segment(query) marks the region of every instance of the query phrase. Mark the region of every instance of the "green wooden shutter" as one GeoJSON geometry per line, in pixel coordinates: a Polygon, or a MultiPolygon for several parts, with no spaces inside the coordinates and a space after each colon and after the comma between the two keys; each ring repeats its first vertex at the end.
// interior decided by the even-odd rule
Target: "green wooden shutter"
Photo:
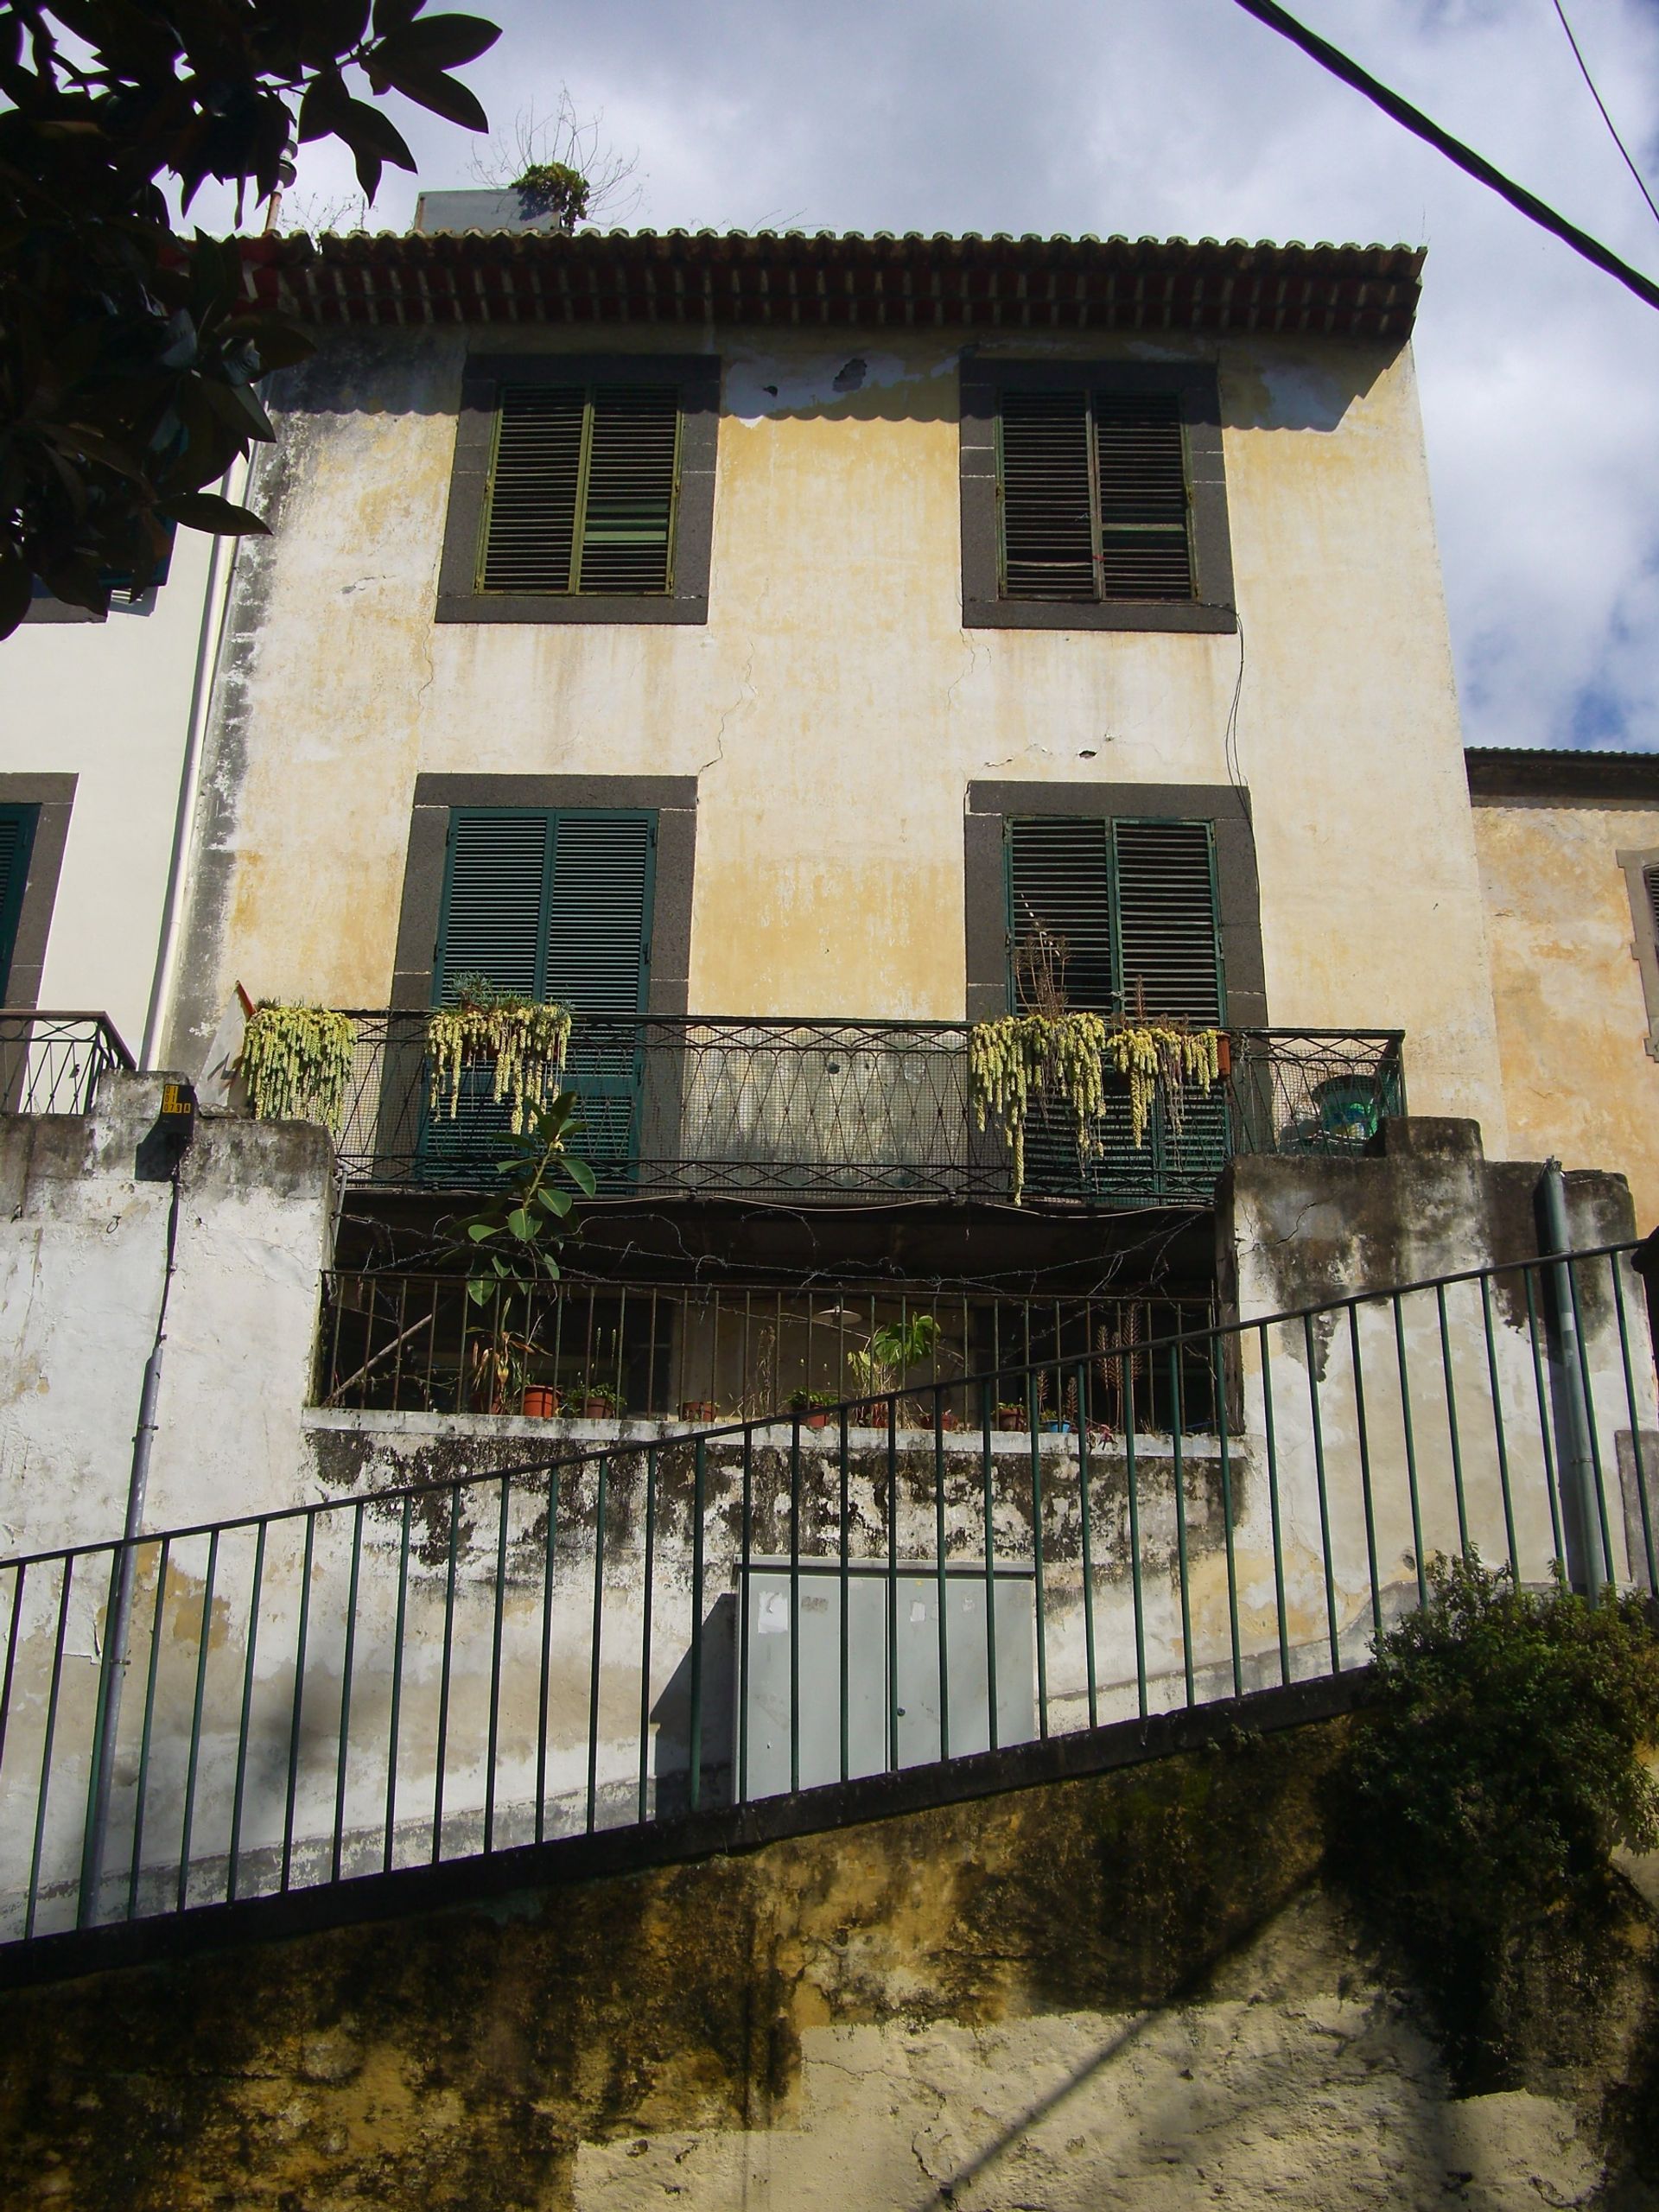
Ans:
{"type": "Polygon", "coordinates": [[[579,589],[585,594],[664,594],[671,587],[672,527],[677,474],[679,413],[677,391],[667,387],[598,388],[593,395],[590,448],[580,543],[579,589]]]}
{"type": "Polygon", "coordinates": [[[434,1003],[454,1002],[457,977],[482,975],[503,991],[533,999],[542,995],[550,817],[544,810],[456,810],[452,816],[440,938],[434,974],[434,1003]]]}
{"type": "Polygon", "coordinates": [[[1131,396],[1096,395],[1094,404],[1102,553],[1102,589],[1108,600],[1187,601],[1194,595],[1185,440],[1179,397],[1172,393],[1131,396]]]}
{"type": "Polygon", "coordinates": [[[582,387],[509,386],[501,393],[480,582],[481,590],[530,594],[563,594],[570,589],[585,435],[586,394],[582,387]]]}
{"type": "Polygon", "coordinates": [[[527,594],[660,594],[671,589],[680,418],[678,391],[671,386],[508,386],[502,391],[480,555],[479,589],[527,594]]]}
{"type": "Polygon", "coordinates": [[[1120,982],[1124,1008],[1132,1015],[1142,1006],[1147,1016],[1183,1018],[1196,1027],[1217,1026],[1224,1018],[1224,1007],[1211,826],[1207,823],[1120,821],[1113,824],[1120,982]]]}
{"type": "Polygon", "coordinates": [[[1647,867],[1643,871],[1643,886],[1648,899],[1656,945],[1659,945],[1659,867],[1647,867]]]}
{"type": "Polygon", "coordinates": [[[39,808],[32,805],[0,806],[0,1003],[7,1003],[7,994],[39,808]]]}
{"type": "Polygon", "coordinates": [[[1007,825],[1011,1003],[1020,1007],[1030,994],[1020,954],[1030,946],[1039,927],[1064,942],[1064,991],[1071,1006],[1080,1010],[1109,1011],[1116,1005],[1110,882],[1110,825],[1103,819],[1046,817],[1011,818],[1007,825]]]}
{"type": "Polygon", "coordinates": [[[1094,601],[1099,595],[1090,445],[1089,402],[1085,391],[1004,391],[1001,397],[998,422],[999,489],[1002,595],[1008,600],[1094,601]]]}
{"type": "Polygon", "coordinates": [[[638,1014],[645,1011],[655,819],[647,813],[563,812],[554,817],[551,887],[545,938],[543,994],[581,1014],[605,1013],[638,1014]]]}

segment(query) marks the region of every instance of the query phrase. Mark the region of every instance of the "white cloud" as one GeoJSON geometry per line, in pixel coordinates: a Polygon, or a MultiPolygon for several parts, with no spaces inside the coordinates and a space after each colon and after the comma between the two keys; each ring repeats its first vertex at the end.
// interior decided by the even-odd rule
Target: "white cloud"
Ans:
{"type": "MultiPolygon", "coordinates": [[[[640,155],[640,225],[1007,231],[1424,240],[1431,246],[1418,341],[1422,400],[1467,731],[1471,743],[1659,745],[1659,315],[1541,233],[1225,0],[843,0],[835,8],[794,0],[620,0],[584,10],[501,0],[502,41],[469,74],[499,125],[532,97],[549,108],[567,82],[581,111],[603,111],[607,137],[640,155]]],[[[1596,113],[1551,9],[1541,0],[1302,0],[1304,18],[1638,266],[1659,270],[1659,232],[1596,113]]],[[[1607,105],[1659,193],[1659,10],[1648,0],[1567,0],[1607,105]]],[[[416,118],[410,134],[427,185],[465,183],[468,141],[450,127],[416,118]]],[[[307,153],[301,188],[325,199],[350,189],[349,162],[321,149],[307,153]]],[[[415,186],[389,175],[377,219],[407,222],[415,186]]]]}

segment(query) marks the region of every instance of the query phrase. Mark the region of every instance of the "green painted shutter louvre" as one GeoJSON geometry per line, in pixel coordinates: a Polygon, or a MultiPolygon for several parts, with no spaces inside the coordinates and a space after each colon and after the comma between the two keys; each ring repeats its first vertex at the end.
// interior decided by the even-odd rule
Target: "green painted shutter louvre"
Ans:
{"type": "Polygon", "coordinates": [[[1116,1005],[1111,912],[1109,824],[1105,820],[1052,817],[1013,818],[1007,823],[1012,1002],[1023,1007],[1030,992],[1020,956],[1031,944],[1039,927],[1064,941],[1064,985],[1068,1003],[1078,1010],[1107,1012],[1116,1005]]]}
{"type": "Polygon", "coordinates": [[[1150,394],[1134,397],[1096,395],[1094,407],[1102,550],[1102,590],[1108,600],[1187,601],[1194,596],[1184,432],[1178,396],[1150,394]]]}
{"type": "Polygon", "coordinates": [[[39,808],[32,805],[0,806],[0,1004],[7,1003],[7,995],[39,808]]]}
{"type": "Polygon", "coordinates": [[[512,387],[503,391],[498,422],[480,582],[481,589],[529,594],[563,594],[570,590],[586,416],[586,394],[581,387],[512,387]]]}
{"type": "Polygon", "coordinates": [[[440,944],[435,971],[435,998],[437,1003],[454,1003],[457,977],[480,975],[505,993],[532,999],[542,996],[550,820],[544,812],[515,810],[456,811],[452,817],[440,944]]]}
{"type": "Polygon", "coordinates": [[[678,464],[679,403],[673,387],[511,386],[501,392],[478,582],[480,591],[552,595],[664,594],[671,588],[673,525],[678,464]]]}
{"type": "Polygon", "coordinates": [[[1077,603],[1110,601],[1182,601],[1195,596],[1185,432],[1179,397],[1173,393],[1118,394],[1009,390],[1001,397],[998,422],[1001,592],[1005,600],[1077,603]]]}
{"type": "Polygon", "coordinates": [[[677,392],[670,387],[599,389],[593,397],[590,449],[580,547],[579,589],[584,593],[638,594],[666,593],[671,587],[672,525],[677,473],[679,413],[677,392]]]}
{"type": "MultiPolygon", "coordinates": [[[[635,1142],[644,1052],[636,1018],[646,1007],[655,827],[651,813],[502,809],[453,811],[434,979],[435,1003],[454,1002],[459,977],[480,974],[505,992],[565,1005],[575,1017],[566,1076],[583,1101],[577,1148],[613,1186],[627,1179],[635,1142]],[[607,1024],[607,1014],[628,1017],[623,1024],[607,1024]]],[[[459,1114],[427,1116],[421,1142],[422,1175],[430,1181],[474,1181],[498,1155],[507,1111],[491,1102],[492,1071],[480,1067],[467,1073],[459,1114]]]]}
{"type": "Polygon", "coordinates": [[[1649,901],[1656,944],[1659,944],[1659,867],[1648,867],[1643,870],[1643,885],[1649,901]]]}
{"type": "Polygon", "coordinates": [[[1002,596],[1010,600],[1091,602],[1099,598],[1090,445],[1089,404],[1084,391],[1003,391],[998,417],[999,489],[1002,596]]]}
{"type": "MultiPolygon", "coordinates": [[[[1219,1024],[1224,1007],[1211,825],[1047,817],[1011,818],[1006,827],[1011,1004],[1022,1011],[1029,991],[1019,956],[1038,925],[1065,940],[1064,995],[1073,1009],[1185,1020],[1196,1027],[1219,1024]]],[[[1134,1142],[1127,1084],[1111,1080],[1094,1148],[1082,1150],[1068,1109],[1044,1101],[1034,1102],[1027,1132],[1027,1185],[1034,1195],[1082,1197],[1110,1203],[1205,1200],[1229,1154],[1228,1108],[1223,1092],[1188,1095],[1179,1129],[1160,1107],[1140,1146],[1134,1142]]]]}
{"type": "Polygon", "coordinates": [[[1197,1028],[1218,1025],[1224,1012],[1211,826],[1204,823],[1117,822],[1113,825],[1118,909],[1119,972],[1123,1006],[1132,1015],[1142,1007],[1148,1017],[1183,1019],[1197,1028]]]}
{"type": "Polygon", "coordinates": [[[544,943],[543,994],[578,1014],[641,1014],[645,1007],[649,914],[654,825],[648,815],[563,812],[552,818],[553,860],[544,943]]]}

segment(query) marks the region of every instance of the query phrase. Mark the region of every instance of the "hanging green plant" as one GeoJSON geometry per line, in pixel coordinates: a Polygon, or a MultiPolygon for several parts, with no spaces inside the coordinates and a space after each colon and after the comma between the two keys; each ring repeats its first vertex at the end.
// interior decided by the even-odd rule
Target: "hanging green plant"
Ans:
{"type": "Polygon", "coordinates": [[[426,1020],[426,1047],[430,1066],[430,1106],[456,1118],[465,1067],[488,1063],[493,1068],[492,1102],[508,1103],[512,1134],[519,1135],[556,1090],[568,1047],[571,1022],[569,1012],[559,1005],[497,994],[479,979],[459,978],[459,1003],[434,1009],[426,1020]]]}
{"type": "Polygon", "coordinates": [[[976,1124],[982,1130],[994,1116],[1010,1148],[1015,1204],[1023,1191],[1026,1127],[1033,1096],[1046,1096],[1063,1100],[1071,1107],[1081,1143],[1090,1147],[1091,1127],[1104,1106],[1103,1065],[1108,1031],[1104,1020],[1095,1013],[1011,1014],[972,1026],[969,1034],[969,1071],[976,1124]]]}
{"type": "Polygon", "coordinates": [[[1190,1082],[1207,1094],[1219,1075],[1219,1033],[1213,1029],[1191,1031],[1163,1025],[1141,1023],[1115,1027],[1107,1034],[1106,1058],[1116,1072],[1128,1078],[1133,1141],[1138,1147],[1144,1141],[1158,1089],[1163,1088],[1173,1127],[1179,1132],[1183,1123],[1185,1085],[1190,1082]]]}
{"type": "Polygon", "coordinates": [[[357,1039],[357,1024],[346,1014],[314,1005],[262,1001],[246,1024],[237,1067],[245,1084],[251,1114],[257,1121],[303,1120],[319,1123],[337,1138],[343,1124],[357,1039]]]}
{"type": "Polygon", "coordinates": [[[1133,1142],[1143,1144],[1160,1085],[1176,1128],[1182,1124],[1185,1085],[1190,1081],[1207,1093],[1219,1073],[1219,1033],[1212,1029],[1192,1031],[1145,1022],[1110,1025],[1096,1013],[1070,1012],[1012,1014],[972,1026],[969,1033],[970,1086],[976,1125],[982,1130],[995,1118],[1010,1149],[1014,1204],[1019,1204],[1023,1192],[1026,1128],[1033,1097],[1045,1096],[1065,1103],[1071,1113],[1080,1149],[1086,1158],[1099,1153],[1107,1070],[1128,1079],[1133,1142]]]}

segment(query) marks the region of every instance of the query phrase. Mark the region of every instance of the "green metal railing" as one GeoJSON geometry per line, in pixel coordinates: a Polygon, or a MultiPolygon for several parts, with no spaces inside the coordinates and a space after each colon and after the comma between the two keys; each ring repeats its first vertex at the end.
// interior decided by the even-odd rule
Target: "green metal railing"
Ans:
{"type": "Polygon", "coordinates": [[[827,1410],[606,1446],[516,1468],[141,1536],[126,1556],[131,1623],[124,1652],[104,1637],[124,1549],[107,1542],[0,1562],[0,1936],[6,1940],[345,1881],[920,1765],[949,1771],[959,1758],[1357,1667],[1392,1619],[1424,1601],[1434,1554],[1475,1551],[1540,1584],[1560,1560],[1580,1585],[1654,1585],[1655,1375],[1626,1247],[1446,1276],[1276,1316],[891,1392],[827,1410]]]}

